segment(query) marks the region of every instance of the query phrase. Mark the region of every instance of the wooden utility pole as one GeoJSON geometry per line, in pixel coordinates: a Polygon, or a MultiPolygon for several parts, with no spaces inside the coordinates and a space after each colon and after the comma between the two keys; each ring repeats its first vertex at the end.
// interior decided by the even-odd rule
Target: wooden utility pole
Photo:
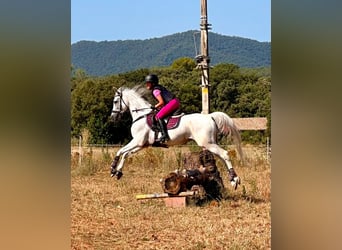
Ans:
{"type": "Polygon", "coordinates": [[[202,99],[202,113],[204,114],[208,114],[209,112],[209,64],[210,60],[208,50],[208,32],[210,24],[208,24],[207,19],[207,0],[200,0],[201,2],[201,17],[200,30],[201,36],[201,54],[196,56],[197,66],[197,67],[201,69],[201,77],[202,99]]]}

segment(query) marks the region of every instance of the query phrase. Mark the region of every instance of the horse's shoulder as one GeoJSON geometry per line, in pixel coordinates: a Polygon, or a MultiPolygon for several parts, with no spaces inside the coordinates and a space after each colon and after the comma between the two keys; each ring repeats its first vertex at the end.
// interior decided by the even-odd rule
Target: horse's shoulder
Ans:
{"type": "Polygon", "coordinates": [[[191,113],[189,114],[184,115],[190,117],[203,116],[203,114],[199,113],[191,113]]]}

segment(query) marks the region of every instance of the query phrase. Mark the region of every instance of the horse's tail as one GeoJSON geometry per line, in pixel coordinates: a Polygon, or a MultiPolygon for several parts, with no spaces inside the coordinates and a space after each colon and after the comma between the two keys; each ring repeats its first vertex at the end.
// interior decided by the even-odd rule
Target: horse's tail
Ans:
{"type": "Polygon", "coordinates": [[[209,114],[215,122],[218,129],[221,134],[232,137],[233,141],[236,146],[240,156],[240,157],[243,163],[244,161],[244,157],[241,144],[241,135],[232,118],[231,118],[226,114],[222,112],[214,112],[209,114]]]}

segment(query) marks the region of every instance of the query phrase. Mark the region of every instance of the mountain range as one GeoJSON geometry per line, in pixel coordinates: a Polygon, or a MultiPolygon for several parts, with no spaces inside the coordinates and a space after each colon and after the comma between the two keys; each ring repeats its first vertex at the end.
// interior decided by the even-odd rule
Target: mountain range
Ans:
{"type": "MultiPolygon", "coordinates": [[[[164,66],[170,66],[174,60],[183,57],[187,57],[194,58],[200,54],[200,31],[191,30],[162,37],[142,40],[128,40],[106,41],[94,42],[96,41],[80,41],[71,45],[71,61],[74,69],[82,69],[88,74],[94,76],[102,76],[127,72],[143,68],[150,68],[164,66]]],[[[271,42],[260,42],[252,39],[216,34],[218,33],[208,32],[208,41],[210,61],[210,66],[221,63],[231,63],[243,68],[271,67],[271,42]]]]}

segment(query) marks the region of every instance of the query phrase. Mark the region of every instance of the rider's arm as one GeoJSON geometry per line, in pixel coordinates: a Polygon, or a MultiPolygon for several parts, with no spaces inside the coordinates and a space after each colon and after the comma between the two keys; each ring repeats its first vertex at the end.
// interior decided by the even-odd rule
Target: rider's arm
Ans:
{"type": "Polygon", "coordinates": [[[157,95],[159,96],[156,96],[156,98],[158,101],[158,102],[155,106],[155,108],[160,108],[164,106],[164,101],[161,95],[157,95]]]}

